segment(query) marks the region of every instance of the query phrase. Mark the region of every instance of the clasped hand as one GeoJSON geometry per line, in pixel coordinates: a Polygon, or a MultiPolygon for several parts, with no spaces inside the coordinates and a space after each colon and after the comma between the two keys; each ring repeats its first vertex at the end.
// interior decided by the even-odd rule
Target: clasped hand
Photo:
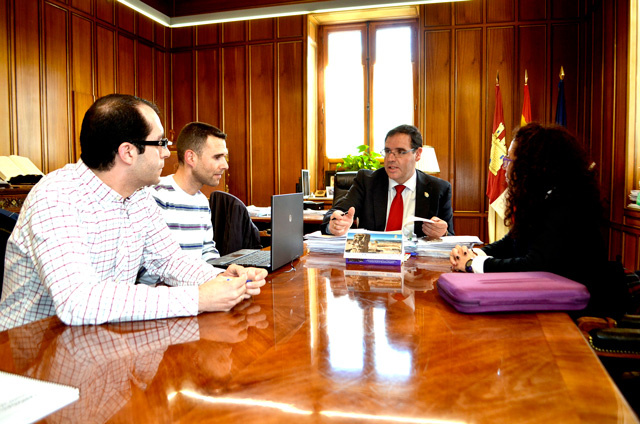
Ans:
{"type": "Polygon", "coordinates": [[[451,269],[454,271],[465,272],[465,267],[468,260],[474,258],[478,255],[466,246],[457,245],[450,251],[450,257],[451,269]]]}
{"type": "Polygon", "coordinates": [[[225,272],[218,274],[215,278],[204,283],[199,288],[199,312],[212,311],[228,311],[244,299],[247,299],[260,293],[260,288],[264,285],[267,274],[267,270],[256,268],[246,268],[236,265],[231,265],[225,272]]]}

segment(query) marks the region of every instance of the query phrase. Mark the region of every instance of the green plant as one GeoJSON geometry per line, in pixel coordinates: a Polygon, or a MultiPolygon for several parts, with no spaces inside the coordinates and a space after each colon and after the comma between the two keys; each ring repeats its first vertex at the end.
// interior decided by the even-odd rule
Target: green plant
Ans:
{"type": "Polygon", "coordinates": [[[337,171],[356,171],[362,169],[370,169],[374,170],[380,168],[382,165],[378,159],[383,156],[375,152],[368,153],[369,148],[370,147],[364,144],[357,147],[359,154],[357,155],[348,155],[343,158],[344,163],[338,163],[336,167],[337,171]]]}

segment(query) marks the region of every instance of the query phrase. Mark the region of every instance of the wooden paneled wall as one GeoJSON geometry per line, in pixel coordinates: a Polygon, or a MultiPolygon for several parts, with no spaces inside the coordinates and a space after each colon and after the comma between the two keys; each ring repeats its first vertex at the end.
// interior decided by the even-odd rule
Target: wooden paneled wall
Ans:
{"type": "MultiPolygon", "coordinates": [[[[426,5],[421,7],[420,126],[427,144],[435,145],[441,170],[440,176],[453,184],[454,225],[457,234],[476,234],[487,241],[486,213],[488,206],[485,189],[495,102],[495,78],[499,71],[507,141],[511,140],[515,128],[520,125],[523,97],[524,75],[527,69],[533,121],[552,123],[555,117],[560,67],[564,66],[567,126],[585,145],[598,167],[604,201],[613,221],[621,222],[624,206],[624,177],[615,178],[615,169],[624,168],[624,146],[626,142],[626,83],[628,16],[628,0],[474,0],[459,3],[426,5]],[[616,198],[614,187],[621,193],[616,198]]],[[[614,234],[612,256],[620,243],[614,234]]]]}
{"type": "Polygon", "coordinates": [[[76,160],[79,153],[76,139],[84,112],[96,98],[114,92],[133,94],[152,100],[162,109],[166,127],[169,83],[166,40],[168,32],[164,27],[112,0],[0,0],[0,155],[17,154],[28,157],[46,173],[76,160]]]}
{"type": "Polygon", "coordinates": [[[221,187],[250,204],[269,207],[272,194],[294,192],[304,162],[305,116],[304,94],[305,90],[304,77],[306,58],[306,18],[299,16],[287,17],[172,29],[172,119],[170,127],[177,132],[188,122],[198,120],[216,125],[228,134],[227,143],[230,159],[230,168],[221,187]]]}

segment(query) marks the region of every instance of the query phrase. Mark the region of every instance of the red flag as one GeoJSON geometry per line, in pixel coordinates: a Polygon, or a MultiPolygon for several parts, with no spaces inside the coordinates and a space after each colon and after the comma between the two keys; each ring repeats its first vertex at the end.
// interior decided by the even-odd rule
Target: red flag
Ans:
{"type": "Polygon", "coordinates": [[[521,126],[525,126],[526,124],[531,122],[531,112],[530,97],[528,85],[525,76],[524,93],[523,106],[521,118],[521,126]]]}
{"type": "Polygon", "coordinates": [[[490,204],[494,202],[504,191],[507,187],[505,176],[505,171],[503,167],[503,157],[507,156],[507,151],[505,141],[505,133],[501,94],[500,91],[499,83],[496,83],[496,101],[493,124],[493,130],[491,146],[488,179],[486,195],[488,196],[490,204]]]}

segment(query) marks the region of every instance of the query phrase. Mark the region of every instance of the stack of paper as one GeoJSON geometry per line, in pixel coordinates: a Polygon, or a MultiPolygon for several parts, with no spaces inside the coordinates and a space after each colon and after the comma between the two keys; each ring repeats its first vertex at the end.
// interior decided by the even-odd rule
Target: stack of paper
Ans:
{"type": "Polygon", "coordinates": [[[427,240],[423,238],[418,239],[415,243],[405,243],[405,251],[416,254],[418,256],[447,257],[449,256],[450,252],[456,245],[466,246],[471,249],[476,244],[482,244],[481,240],[475,236],[445,236],[438,239],[432,240],[427,240]]]}
{"type": "Polygon", "coordinates": [[[319,253],[338,253],[342,254],[344,251],[346,240],[346,235],[342,236],[324,235],[319,231],[317,231],[306,235],[305,234],[304,239],[309,251],[319,253]]]}
{"type": "Polygon", "coordinates": [[[269,207],[257,207],[253,205],[246,206],[250,216],[253,217],[270,216],[271,214],[271,208],[269,207]]]}

